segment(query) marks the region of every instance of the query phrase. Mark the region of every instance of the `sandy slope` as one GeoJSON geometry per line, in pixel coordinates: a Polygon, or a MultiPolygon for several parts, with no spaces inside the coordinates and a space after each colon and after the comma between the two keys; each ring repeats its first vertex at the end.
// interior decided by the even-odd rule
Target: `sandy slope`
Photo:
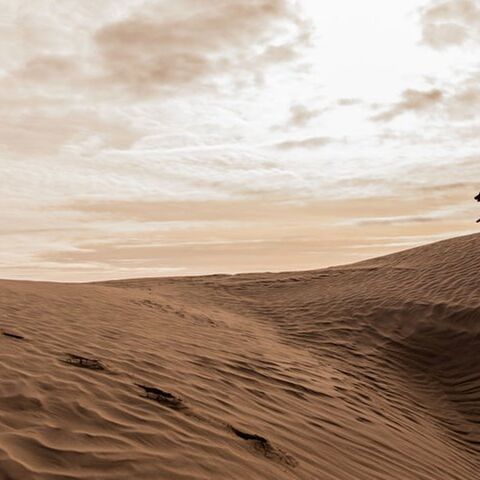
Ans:
{"type": "Polygon", "coordinates": [[[133,280],[92,284],[61,284],[0,281],[0,327],[3,333],[21,335],[24,339],[0,334],[0,480],[59,479],[168,479],[188,479],[443,480],[478,480],[480,473],[480,235],[471,235],[344,267],[297,273],[133,280]],[[79,365],[68,354],[79,355],[102,362],[79,365]],[[149,396],[138,384],[163,390],[149,396]]]}

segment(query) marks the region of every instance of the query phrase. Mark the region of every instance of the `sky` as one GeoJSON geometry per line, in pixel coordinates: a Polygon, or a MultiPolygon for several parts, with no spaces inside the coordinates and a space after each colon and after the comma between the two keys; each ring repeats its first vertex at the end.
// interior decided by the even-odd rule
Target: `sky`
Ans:
{"type": "Polygon", "coordinates": [[[0,278],[77,281],[133,277],[311,269],[349,263],[445,238],[477,231],[478,206],[472,199],[480,188],[480,5],[477,0],[174,0],[0,0],[0,278]]]}

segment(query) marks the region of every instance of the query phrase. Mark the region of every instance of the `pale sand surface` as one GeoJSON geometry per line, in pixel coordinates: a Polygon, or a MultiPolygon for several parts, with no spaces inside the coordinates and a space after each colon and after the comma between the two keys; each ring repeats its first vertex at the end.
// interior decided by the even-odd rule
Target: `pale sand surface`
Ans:
{"type": "Polygon", "coordinates": [[[111,480],[263,479],[354,480],[479,480],[480,470],[480,234],[449,240],[353,265],[308,272],[130,280],[89,284],[65,284],[0,281],[0,331],[25,338],[0,335],[0,480],[60,479],[111,480]],[[69,353],[97,360],[80,366],[69,353]],[[149,396],[138,384],[163,390],[149,396]]]}

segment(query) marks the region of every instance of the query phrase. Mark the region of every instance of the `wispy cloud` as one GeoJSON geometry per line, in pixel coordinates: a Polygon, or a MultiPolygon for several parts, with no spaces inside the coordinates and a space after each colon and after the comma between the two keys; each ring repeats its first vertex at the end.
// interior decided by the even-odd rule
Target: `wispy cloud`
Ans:
{"type": "Polygon", "coordinates": [[[295,59],[298,50],[308,42],[309,30],[307,22],[300,17],[298,9],[289,0],[255,0],[248,2],[240,0],[220,0],[204,3],[193,0],[178,0],[166,10],[162,4],[134,12],[128,18],[101,28],[94,36],[105,77],[109,85],[115,84],[124,86],[136,93],[156,92],[170,88],[175,90],[195,81],[210,86],[221,77],[236,75],[238,80],[252,78],[262,74],[264,68],[270,65],[295,59]]]}
{"type": "Polygon", "coordinates": [[[469,41],[480,42],[480,5],[477,0],[448,0],[444,1],[437,1],[433,3],[428,7],[422,10],[422,29],[423,41],[425,44],[437,49],[442,49],[454,46],[459,46],[469,41]]]}
{"type": "Polygon", "coordinates": [[[386,110],[372,117],[373,120],[383,122],[390,121],[403,114],[409,112],[413,112],[415,113],[428,111],[439,104],[442,100],[444,95],[442,91],[438,89],[424,91],[412,89],[408,89],[403,92],[401,100],[386,110]]]}
{"type": "Polygon", "coordinates": [[[282,150],[305,149],[313,149],[325,146],[333,142],[334,139],[327,137],[311,137],[298,140],[288,140],[280,142],[274,145],[276,148],[282,150]]]}
{"type": "Polygon", "coordinates": [[[342,98],[337,101],[337,105],[339,106],[343,106],[345,107],[357,105],[361,103],[361,101],[360,99],[352,98],[342,98]]]}
{"type": "Polygon", "coordinates": [[[2,112],[0,135],[0,150],[14,156],[44,157],[57,154],[65,145],[73,144],[77,147],[83,143],[86,148],[89,143],[93,150],[101,148],[128,149],[138,138],[138,134],[129,122],[118,119],[110,119],[104,118],[92,109],[87,108],[74,110],[69,112],[58,109],[38,108],[28,112],[11,109],[2,112]]]}
{"type": "Polygon", "coordinates": [[[412,113],[418,115],[434,115],[451,120],[469,120],[477,118],[480,106],[480,88],[479,86],[480,74],[475,74],[454,85],[447,85],[444,90],[439,89],[423,90],[408,89],[403,92],[400,101],[387,108],[383,111],[373,116],[372,119],[378,122],[388,122],[406,113],[412,113]]]}
{"type": "MultiPolygon", "coordinates": [[[[215,0],[207,3],[194,0],[178,0],[174,2],[153,2],[136,6],[137,2],[126,2],[134,5],[116,20],[101,24],[94,30],[90,28],[79,32],[83,41],[82,49],[65,47],[64,52],[58,53],[58,48],[47,48],[49,42],[42,38],[45,48],[32,48],[32,53],[9,68],[3,85],[31,89],[38,85],[64,93],[75,91],[80,95],[88,95],[93,99],[117,99],[127,93],[129,101],[157,94],[183,93],[194,84],[199,91],[215,90],[226,80],[239,86],[246,82],[259,82],[269,66],[296,61],[310,41],[311,27],[295,0],[215,0]]],[[[26,26],[27,38],[34,36],[33,32],[38,26],[33,21],[26,26]]],[[[60,30],[59,36],[68,34],[60,30]]],[[[71,30],[70,37],[77,33],[71,30]]]]}
{"type": "Polygon", "coordinates": [[[310,123],[314,118],[318,116],[321,112],[318,108],[312,108],[302,104],[295,104],[290,107],[290,113],[289,117],[286,122],[286,126],[300,127],[304,127],[310,123]]]}

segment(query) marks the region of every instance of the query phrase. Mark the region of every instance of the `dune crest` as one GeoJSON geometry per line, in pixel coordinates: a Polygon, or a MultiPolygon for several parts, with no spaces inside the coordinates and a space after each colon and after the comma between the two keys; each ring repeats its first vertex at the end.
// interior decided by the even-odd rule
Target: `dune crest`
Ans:
{"type": "Polygon", "coordinates": [[[154,479],[376,480],[478,480],[480,464],[480,234],[461,237],[351,265],[305,272],[127,280],[84,284],[0,281],[0,480],[154,479]]]}

